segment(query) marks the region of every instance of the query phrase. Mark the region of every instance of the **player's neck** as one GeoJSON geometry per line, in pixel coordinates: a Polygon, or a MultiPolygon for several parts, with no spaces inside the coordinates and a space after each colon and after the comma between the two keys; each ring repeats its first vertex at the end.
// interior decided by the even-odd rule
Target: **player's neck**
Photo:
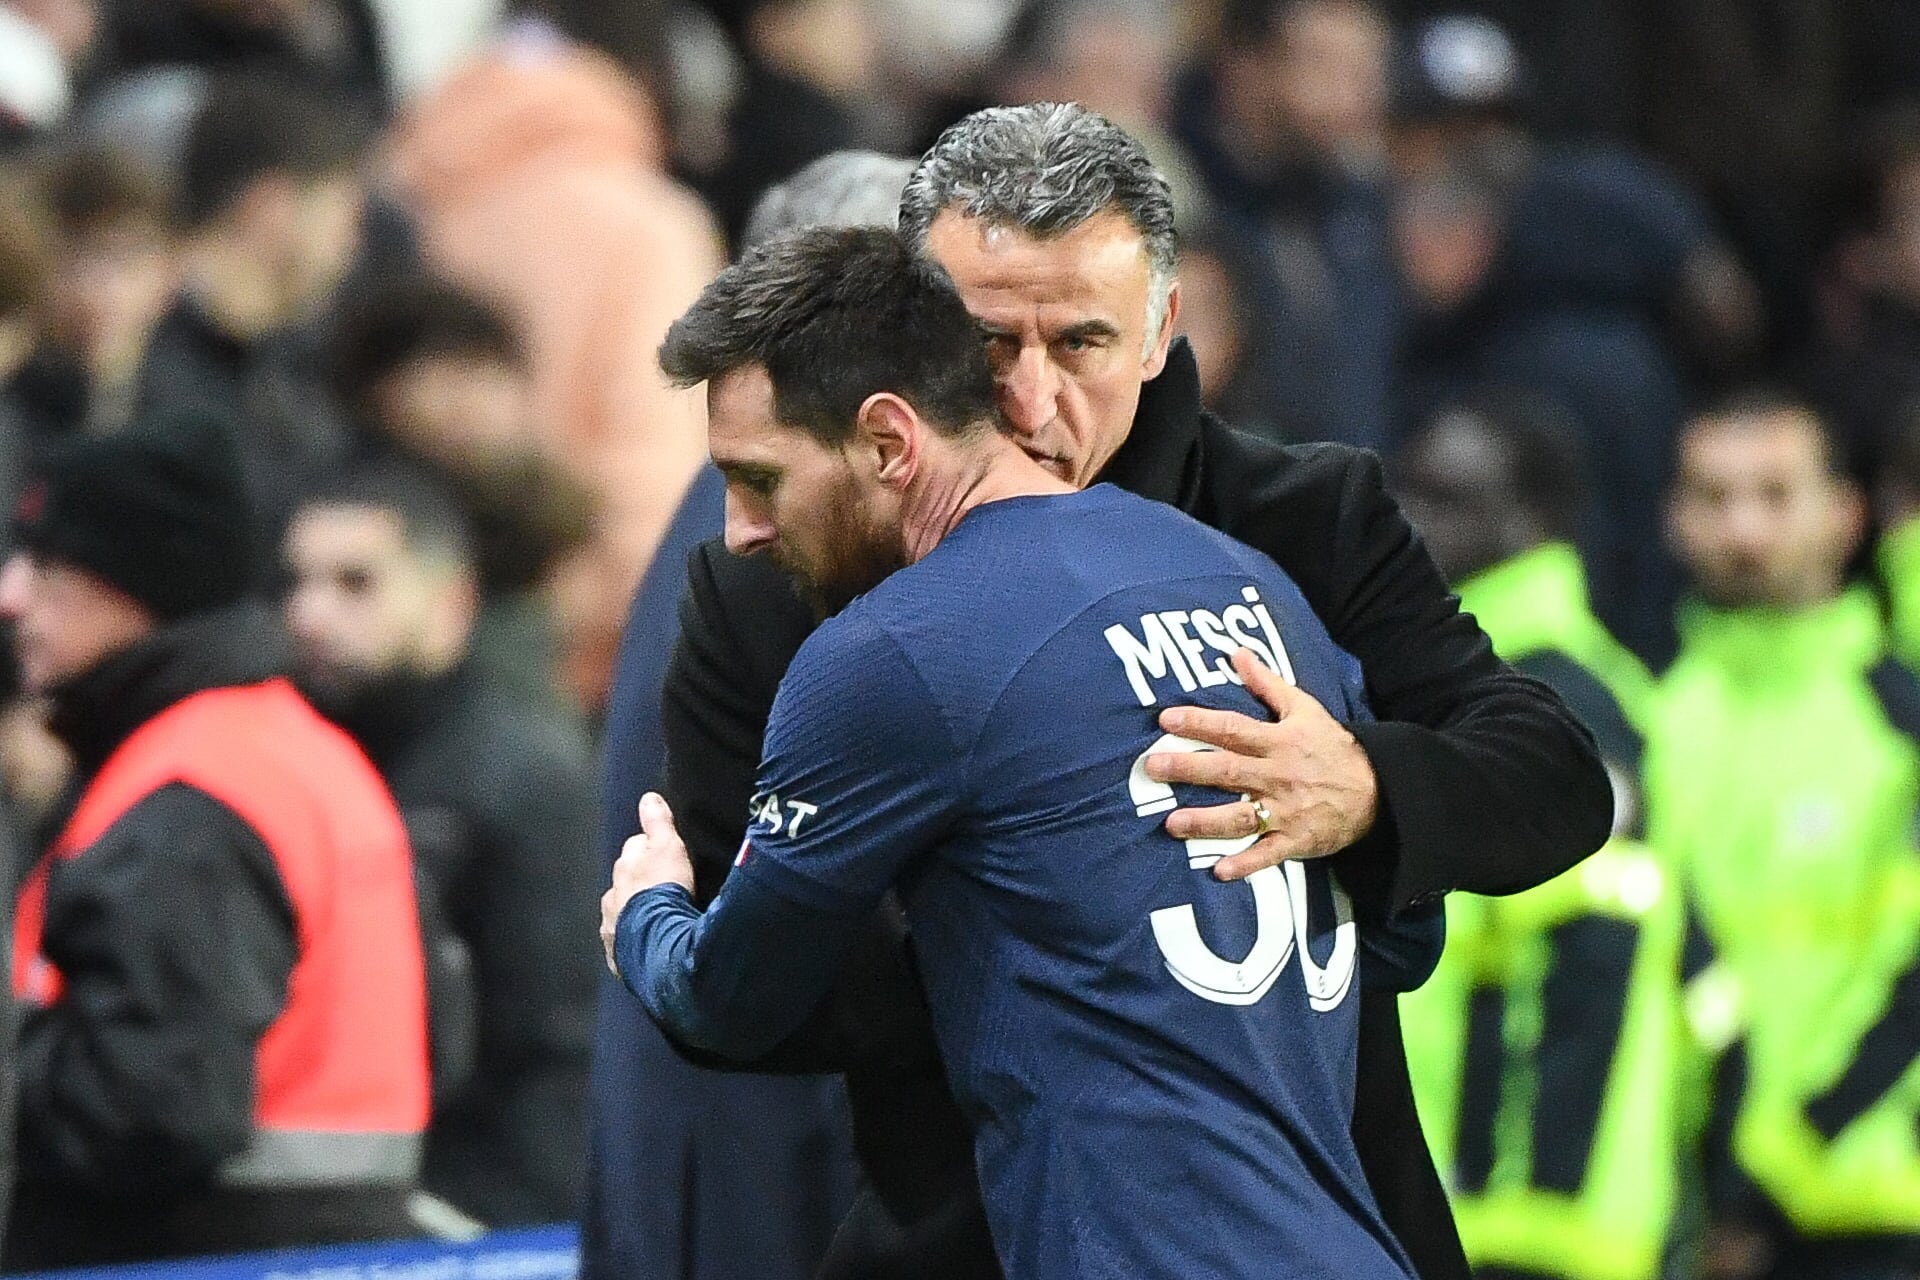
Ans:
{"type": "Polygon", "coordinates": [[[1074,486],[1048,472],[1005,437],[997,434],[972,446],[956,450],[923,473],[921,485],[911,499],[902,525],[908,562],[923,558],[974,509],[988,503],[1016,497],[1074,493],[1074,486]]]}

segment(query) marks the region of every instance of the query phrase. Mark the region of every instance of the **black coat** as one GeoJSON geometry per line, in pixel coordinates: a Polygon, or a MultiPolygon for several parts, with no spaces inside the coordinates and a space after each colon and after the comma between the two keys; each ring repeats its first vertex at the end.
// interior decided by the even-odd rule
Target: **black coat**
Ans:
{"type": "MultiPolygon", "coordinates": [[[[1550,690],[1502,665],[1474,621],[1463,614],[1385,487],[1374,455],[1335,445],[1283,447],[1237,433],[1202,411],[1191,351],[1177,343],[1163,375],[1146,386],[1132,434],[1101,478],[1178,507],[1271,556],[1293,577],[1336,641],[1361,661],[1377,723],[1353,727],[1380,780],[1380,816],[1373,833],[1337,858],[1343,881],[1356,898],[1396,909],[1459,888],[1498,895],[1545,882],[1600,846],[1610,832],[1612,793],[1589,734],[1550,690]]],[[[858,1149],[873,1186],[844,1230],[823,1274],[838,1277],[997,1275],[978,1206],[966,1128],[946,1089],[895,920],[885,920],[822,1010],[762,1068],[846,1070],[858,1149]]],[[[714,893],[742,839],[765,723],[779,680],[813,623],[778,571],[761,558],[732,558],[716,540],[696,551],[661,710],[668,754],[667,794],[693,857],[702,897],[714,893]]],[[[1374,994],[1362,1001],[1355,1143],[1384,1214],[1426,1280],[1466,1280],[1468,1270],[1414,1110],[1393,998],[1374,994]]]]}
{"type": "MultiPolygon", "coordinates": [[[[284,1008],[298,949],[292,903],[265,840],[233,810],[194,786],[173,782],[138,801],[81,857],[59,864],[49,882],[45,921],[46,954],[69,977],[66,999],[24,1017],[19,1037],[19,1177],[3,1263],[7,1272],[194,1255],[273,1245],[373,1238],[407,1230],[403,1189],[259,1191],[219,1188],[212,1179],[218,1164],[242,1151],[252,1137],[257,1043],[284,1008]]],[[[257,682],[277,673],[280,644],[263,608],[243,606],[198,616],[158,631],[55,692],[52,726],[73,752],[82,787],[137,728],[186,697],[213,688],[257,682]]]]}
{"type": "MultiPolygon", "coordinates": [[[[470,967],[472,1053],[463,1081],[435,1080],[435,1112],[426,1137],[424,1186],[490,1226],[559,1222],[574,1213],[579,1198],[588,1064],[601,960],[579,925],[605,883],[596,845],[597,808],[592,753],[583,729],[557,702],[541,703],[489,682],[470,662],[440,678],[389,681],[343,722],[367,750],[391,788],[414,840],[424,902],[435,905],[470,967]]],[[[436,1008],[435,1033],[444,1032],[443,1010],[436,1008]]],[[[443,1046],[436,1046],[436,1070],[444,1066],[443,1046]]]]}

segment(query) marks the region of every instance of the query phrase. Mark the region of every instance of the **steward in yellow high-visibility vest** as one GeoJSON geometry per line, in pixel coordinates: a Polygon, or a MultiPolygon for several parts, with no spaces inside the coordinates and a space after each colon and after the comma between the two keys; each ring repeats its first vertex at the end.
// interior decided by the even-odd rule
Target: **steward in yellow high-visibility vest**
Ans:
{"type": "MultiPolygon", "coordinates": [[[[1507,662],[1552,685],[1592,728],[1617,785],[1616,838],[1586,862],[1546,885],[1505,899],[1455,894],[1448,902],[1448,951],[1426,987],[1400,1001],[1410,1063],[1423,1123],[1450,1191],[1463,1244],[1478,1274],[1590,1280],[1656,1280],[1668,1255],[1692,1140],[1704,1116],[1698,1048],[1684,1011],[1683,980],[1688,934],[1685,904],[1669,868],[1638,840],[1640,736],[1636,724],[1653,684],[1643,666],[1608,633],[1589,606],[1582,564],[1572,544],[1557,538],[1578,504],[1546,482],[1571,473],[1546,429],[1509,404],[1449,412],[1410,446],[1397,473],[1404,501],[1444,569],[1461,578],[1460,595],[1507,662]]],[[[1715,1034],[1729,1034],[1735,1024],[1723,1015],[1715,1034]]],[[[1702,1013],[1729,1011],[1703,998],[1702,1013]]]]}
{"type": "Polygon", "coordinates": [[[1843,590],[1843,571],[1864,529],[1864,508],[1816,414],[1789,400],[1747,397],[1706,413],[1683,433],[1670,528],[1700,598],[1682,613],[1682,650],[1648,705],[1646,772],[1650,839],[1672,860],[1719,956],[1748,993],[1742,1089],[1721,1099],[1714,1211],[1720,1234],[1740,1233],[1772,1252],[1771,1275],[1798,1279],[1915,1274],[1920,1250],[1920,977],[1914,970],[1920,927],[1914,823],[1920,800],[1920,681],[1893,659],[1877,603],[1862,590],[1843,590]]]}

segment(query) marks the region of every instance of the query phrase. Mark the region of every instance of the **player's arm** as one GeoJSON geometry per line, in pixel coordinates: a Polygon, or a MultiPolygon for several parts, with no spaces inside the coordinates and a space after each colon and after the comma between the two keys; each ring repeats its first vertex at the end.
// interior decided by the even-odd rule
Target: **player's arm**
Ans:
{"type": "Polygon", "coordinates": [[[696,1047],[739,1060],[764,1053],[796,1028],[829,988],[842,960],[858,944],[862,927],[906,861],[938,842],[952,811],[958,757],[936,703],[898,647],[880,629],[846,618],[815,635],[792,665],[771,716],[755,818],[736,867],[704,916],[692,904],[693,873],[663,800],[650,796],[641,809],[649,828],[624,851],[603,910],[603,929],[618,971],[668,1033],[696,1047]]]}
{"type": "Polygon", "coordinates": [[[701,914],[691,898],[692,868],[664,800],[651,792],[640,803],[642,830],[616,865],[615,882],[603,907],[613,926],[604,932],[615,969],[661,1027],[689,1045],[737,1061],[759,1056],[790,1032],[829,988],[862,912],[815,906],[781,892],[760,875],[745,871],[730,878],[711,908],[701,914]],[[622,891],[644,885],[629,896],[622,891]]]}
{"type": "MultiPolygon", "coordinates": [[[[663,790],[694,865],[697,906],[709,904],[727,878],[747,830],[750,799],[755,793],[768,721],[781,679],[815,624],[786,577],[763,556],[735,557],[715,538],[690,556],[678,636],[661,698],[661,728],[666,760],[663,790]]],[[[932,1057],[932,1032],[897,910],[890,899],[858,925],[858,943],[832,992],[796,1031],[767,1054],[739,1064],[674,1043],[682,1054],[706,1068],[785,1073],[837,1072],[857,1063],[932,1057]]]]}

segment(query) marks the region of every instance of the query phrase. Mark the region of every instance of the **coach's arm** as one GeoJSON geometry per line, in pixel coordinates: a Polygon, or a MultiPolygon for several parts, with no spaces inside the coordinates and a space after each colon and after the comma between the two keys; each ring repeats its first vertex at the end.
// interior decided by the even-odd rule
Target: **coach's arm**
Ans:
{"type": "MultiPolygon", "coordinates": [[[[1385,490],[1379,461],[1370,453],[1331,445],[1280,448],[1212,423],[1205,437],[1212,492],[1197,515],[1273,558],[1293,577],[1335,641],[1360,661],[1376,723],[1345,728],[1314,708],[1272,724],[1247,719],[1230,731],[1167,727],[1226,748],[1168,759],[1160,777],[1249,791],[1267,799],[1278,829],[1220,869],[1238,876],[1287,858],[1339,855],[1343,882],[1380,908],[1395,910],[1455,889],[1506,895],[1546,882],[1598,848],[1612,829],[1612,791],[1589,732],[1550,689],[1501,663],[1474,618],[1462,612],[1401,510],[1385,490]]],[[[1216,833],[1201,809],[1170,814],[1169,829],[1180,838],[1216,833]]],[[[1246,805],[1224,807],[1215,822],[1245,822],[1246,805]]]]}

